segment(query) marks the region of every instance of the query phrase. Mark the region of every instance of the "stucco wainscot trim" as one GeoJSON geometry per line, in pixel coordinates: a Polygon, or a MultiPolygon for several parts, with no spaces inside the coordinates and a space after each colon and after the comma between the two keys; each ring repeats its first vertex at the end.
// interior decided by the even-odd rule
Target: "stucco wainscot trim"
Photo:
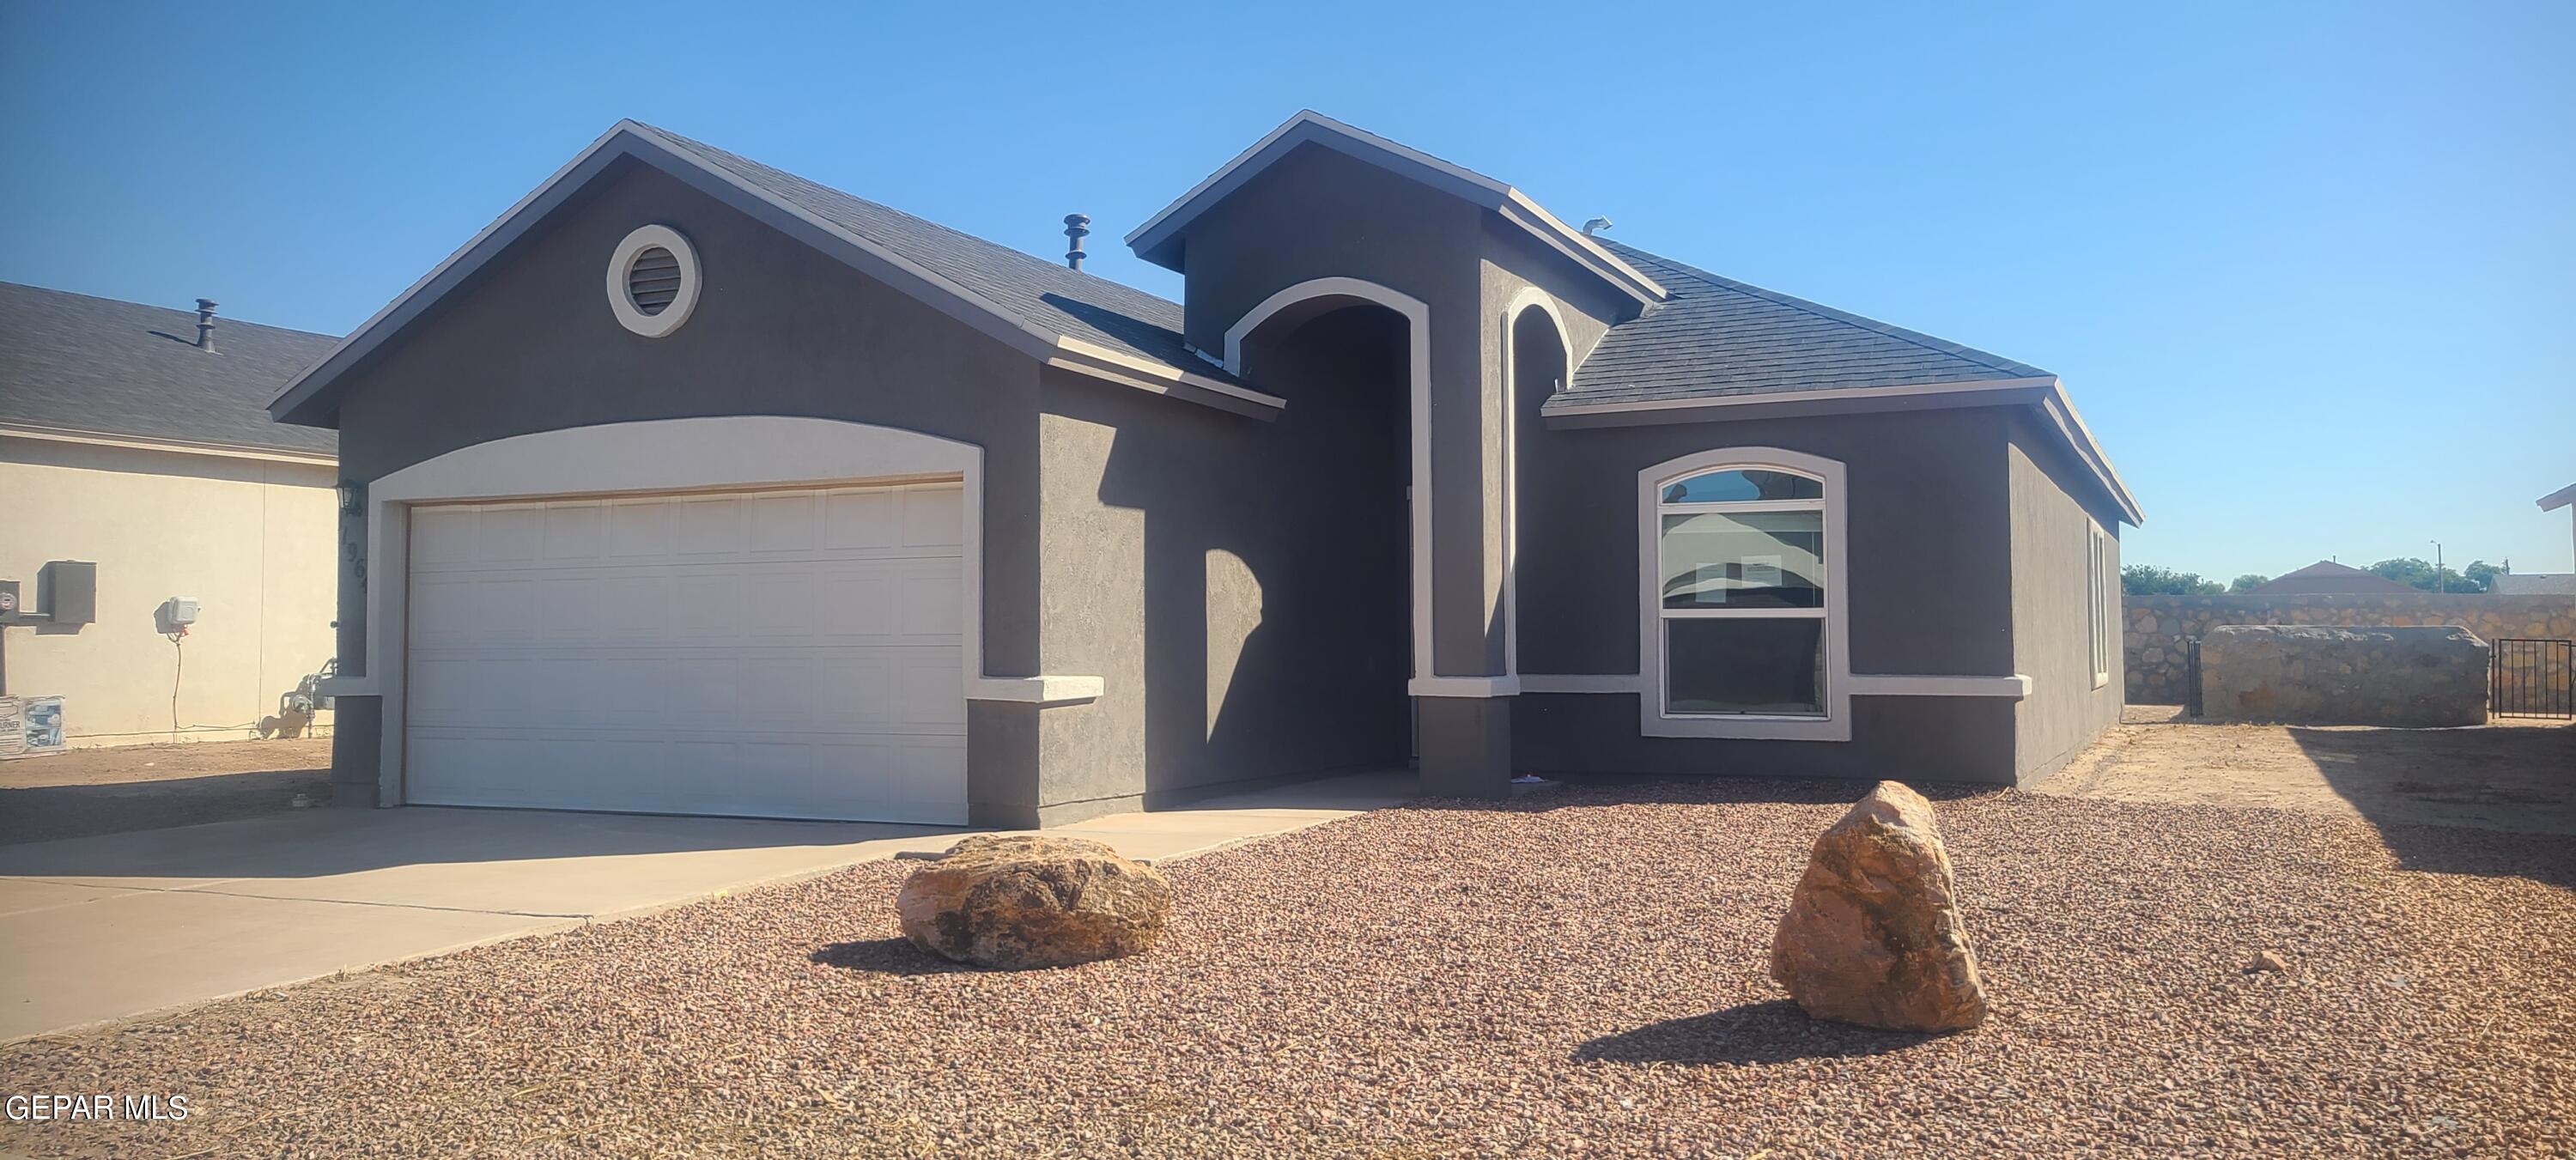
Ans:
{"type": "Polygon", "coordinates": [[[1411,538],[1411,619],[1414,665],[1408,691],[1411,696],[1482,698],[1512,696],[1519,690],[1513,675],[1438,676],[1433,659],[1432,515],[1430,314],[1427,303],[1372,281],[1345,277],[1324,277],[1298,283],[1274,293],[1228,328],[1225,337],[1224,369],[1238,376],[1244,375],[1244,340],[1279,312],[1300,303],[1323,298],[1347,298],[1371,302],[1392,309],[1407,320],[1410,429],[1411,538]]]}
{"type": "MultiPolygon", "coordinates": [[[[2020,700],[2028,698],[2033,682],[2028,675],[2017,674],[2005,676],[1854,674],[1845,680],[1853,696],[1900,696],[1981,697],[2020,700]]],[[[1521,692],[1535,694],[1642,694],[1650,692],[1646,679],[1639,674],[1522,674],[1518,680],[1521,692]]]]}
{"type": "Polygon", "coordinates": [[[1098,676],[994,677],[982,672],[983,449],[975,445],[897,428],[825,419],[760,416],[728,416],[615,423],[539,432],[464,447],[386,475],[368,486],[367,674],[333,681],[325,691],[333,696],[373,696],[382,699],[378,802],[396,806],[404,801],[406,643],[411,506],[420,503],[957,479],[961,481],[961,684],[965,699],[1059,705],[1085,703],[1101,696],[1105,682],[1098,676]]]}

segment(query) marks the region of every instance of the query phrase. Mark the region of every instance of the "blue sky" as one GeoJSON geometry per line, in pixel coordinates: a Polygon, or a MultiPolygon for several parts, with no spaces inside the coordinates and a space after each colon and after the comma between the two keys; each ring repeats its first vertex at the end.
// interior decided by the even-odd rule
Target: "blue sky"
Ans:
{"type": "Polygon", "coordinates": [[[1178,279],[1126,256],[1115,239],[1298,108],[1309,106],[1515,183],[1568,220],[1612,216],[1616,238],[1721,272],[2056,370],[2149,512],[2126,557],[2221,576],[2444,551],[2535,571],[2571,569],[2569,513],[2539,513],[2532,499],[2576,480],[2576,60],[2576,4],[1808,5],[1089,5],[59,4],[0,0],[0,278],[174,306],[212,295],[231,317],[338,333],[359,323],[622,116],[635,116],[1033,253],[1055,253],[1064,212],[1094,214],[1096,271],[1171,296],[1178,279]]]}

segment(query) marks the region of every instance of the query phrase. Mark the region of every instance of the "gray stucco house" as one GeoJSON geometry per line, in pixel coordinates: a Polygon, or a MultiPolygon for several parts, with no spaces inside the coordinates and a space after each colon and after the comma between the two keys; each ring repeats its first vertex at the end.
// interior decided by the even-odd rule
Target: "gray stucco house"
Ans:
{"type": "Polygon", "coordinates": [[[1186,277],[1178,304],[876,205],[650,126],[622,122],[352,335],[271,404],[278,421],[337,429],[346,478],[336,774],[345,800],[1039,825],[1259,783],[1416,761],[1429,791],[1497,795],[1515,772],[1822,775],[2016,783],[2052,769],[2119,717],[2118,532],[2141,513],[2049,372],[1758,288],[1575,231],[1512,187],[1312,113],[1300,113],[1127,235],[1135,252],[1186,277]]]}

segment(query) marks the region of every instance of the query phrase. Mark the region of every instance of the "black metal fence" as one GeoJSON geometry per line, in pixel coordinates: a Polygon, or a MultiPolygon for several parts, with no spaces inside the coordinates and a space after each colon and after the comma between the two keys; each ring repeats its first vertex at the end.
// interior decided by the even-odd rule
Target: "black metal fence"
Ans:
{"type": "Polygon", "coordinates": [[[2492,641],[2490,714],[2494,717],[2576,719],[2576,641],[2563,639],[2507,638],[2492,641]]]}

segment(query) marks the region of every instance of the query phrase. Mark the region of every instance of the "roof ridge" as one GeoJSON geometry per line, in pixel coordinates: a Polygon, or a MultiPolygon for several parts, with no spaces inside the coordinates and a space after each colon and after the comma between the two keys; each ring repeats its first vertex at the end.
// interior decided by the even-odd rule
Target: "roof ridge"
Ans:
{"type": "Polygon", "coordinates": [[[1727,277],[1618,241],[1599,237],[1595,240],[1614,252],[1662,265],[1715,287],[1749,295],[1833,321],[1853,325],[1939,353],[1946,354],[2002,371],[2010,378],[2056,378],[2054,374],[2036,366],[1917,331],[1727,277]]]}
{"type": "MultiPolygon", "coordinates": [[[[161,306],[156,304],[34,284],[0,280],[0,287],[12,287],[52,295],[79,298],[135,309],[163,312],[191,320],[197,315],[195,310],[161,306]]],[[[219,315],[222,326],[241,326],[337,342],[339,337],[327,333],[252,321],[229,315],[219,315]]]]}
{"type": "Polygon", "coordinates": [[[1181,305],[1147,291],[1010,245],[989,239],[880,201],[864,197],[671,130],[636,120],[635,125],[706,155],[710,159],[747,177],[755,176],[743,170],[764,172],[865,204],[877,210],[907,219],[910,223],[1035,263],[1039,266],[1176,308],[1181,305]]]}

